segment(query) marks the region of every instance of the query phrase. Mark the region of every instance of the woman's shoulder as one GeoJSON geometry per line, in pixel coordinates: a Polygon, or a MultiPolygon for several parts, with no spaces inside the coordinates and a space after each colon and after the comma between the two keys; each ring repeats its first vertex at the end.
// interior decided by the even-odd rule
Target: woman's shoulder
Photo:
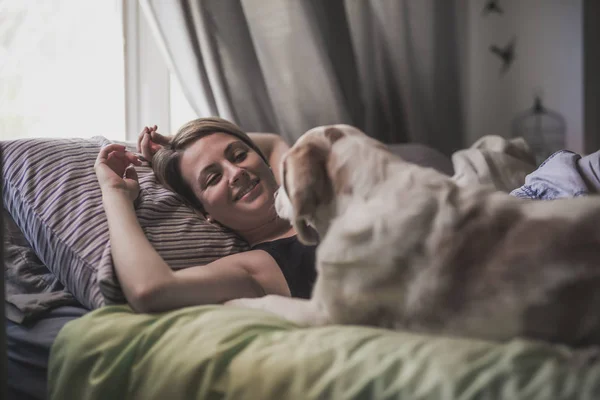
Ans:
{"type": "Polygon", "coordinates": [[[253,246],[251,251],[256,250],[262,250],[276,248],[284,246],[287,246],[291,244],[301,244],[298,239],[297,234],[292,236],[286,237],[260,243],[253,246]]]}

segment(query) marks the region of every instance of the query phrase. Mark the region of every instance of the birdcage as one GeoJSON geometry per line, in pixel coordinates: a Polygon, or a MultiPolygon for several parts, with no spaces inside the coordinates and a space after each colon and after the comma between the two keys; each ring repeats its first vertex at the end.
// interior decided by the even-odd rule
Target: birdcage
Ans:
{"type": "Polygon", "coordinates": [[[557,151],[565,148],[566,121],[560,114],[545,107],[542,103],[541,97],[537,94],[534,99],[534,103],[533,107],[519,114],[513,119],[512,126],[512,137],[522,137],[526,140],[534,154],[538,164],[545,160],[548,156],[557,151]]]}

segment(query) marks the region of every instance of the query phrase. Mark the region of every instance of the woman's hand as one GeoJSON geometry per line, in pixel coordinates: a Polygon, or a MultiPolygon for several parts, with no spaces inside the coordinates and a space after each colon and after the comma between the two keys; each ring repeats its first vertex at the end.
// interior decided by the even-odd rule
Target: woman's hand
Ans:
{"type": "Polygon", "coordinates": [[[125,193],[132,202],[136,199],[139,194],[139,185],[137,173],[132,166],[137,165],[141,165],[141,161],[133,153],[126,151],[125,146],[117,144],[111,144],[101,149],[96,160],[94,168],[103,193],[106,193],[112,190],[121,191],[125,193]]]}
{"type": "Polygon", "coordinates": [[[151,127],[145,127],[138,137],[137,146],[137,151],[141,153],[144,158],[150,163],[155,153],[165,145],[169,144],[171,140],[171,136],[165,136],[157,132],[157,126],[155,125],[151,127]]]}

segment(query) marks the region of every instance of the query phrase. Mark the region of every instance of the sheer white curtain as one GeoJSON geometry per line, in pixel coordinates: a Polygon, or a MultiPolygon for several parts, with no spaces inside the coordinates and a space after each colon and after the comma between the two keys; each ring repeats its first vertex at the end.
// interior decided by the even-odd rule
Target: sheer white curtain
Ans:
{"type": "Polygon", "coordinates": [[[115,139],[125,139],[125,116],[124,69],[121,0],[85,2],[77,0],[0,0],[0,140],[34,137],[88,137],[100,135],[115,139]]]}
{"type": "Polygon", "coordinates": [[[140,0],[143,7],[157,34],[171,69],[180,80],[187,97],[199,116],[218,115],[233,120],[246,130],[278,132],[291,141],[313,126],[334,123],[348,123],[360,127],[372,136],[388,143],[419,142],[432,145],[447,153],[462,147],[462,129],[458,43],[454,0],[439,1],[431,0],[182,0],[175,2],[156,0],[140,0]]]}

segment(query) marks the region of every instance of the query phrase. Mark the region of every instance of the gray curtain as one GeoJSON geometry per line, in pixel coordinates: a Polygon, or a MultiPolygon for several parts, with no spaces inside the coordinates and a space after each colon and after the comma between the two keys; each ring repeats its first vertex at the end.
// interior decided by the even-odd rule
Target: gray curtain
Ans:
{"type": "Polygon", "coordinates": [[[431,145],[448,154],[462,146],[462,130],[458,41],[454,0],[181,0],[177,1],[139,0],[165,51],[170,68],[182,83],[186,96],[199,116],[218,115],[236,122],[245,130],[277,132],[292,142],[308,129],[323,124],[346,123],[359,127],[372,136],[387,143],[418,142],[431,145]]]}

